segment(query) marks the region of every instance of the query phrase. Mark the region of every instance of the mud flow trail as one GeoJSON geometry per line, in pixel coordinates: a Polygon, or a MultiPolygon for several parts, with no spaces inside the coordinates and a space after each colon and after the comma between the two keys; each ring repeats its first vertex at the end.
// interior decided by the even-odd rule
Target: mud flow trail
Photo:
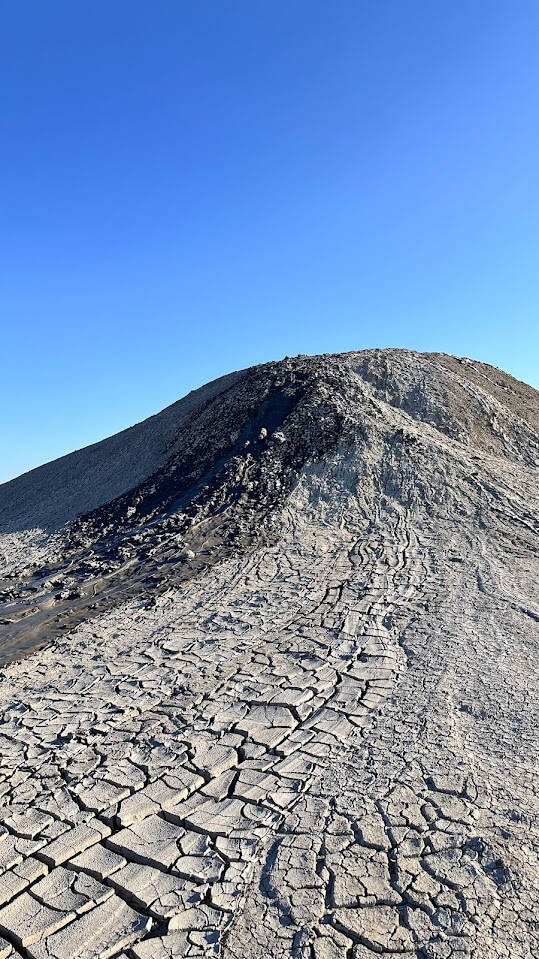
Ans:
{"type": "Polygon", "coordinates": [[[371,352],[288,360],[245,371],[196,393],[114,444],[42,468],[0,489],[2,604],[0,718],[0,955],[36,959],[223,957],[227,959],[367,959],[383,954],[435,959],[531,959],[539,955],[538,640],[537,537],[539,522],[537,483],[539,400],[534,390],[483,364],[403,351],[371,352]],[[60,491],[78,470],[95,471],[78,501],[59,508],[60,491]],[[45,499],[24,524],[23,503],[33,485],[45,499]],[[124,465],[123,484],[112,467],[119,454],[124,465]]]}

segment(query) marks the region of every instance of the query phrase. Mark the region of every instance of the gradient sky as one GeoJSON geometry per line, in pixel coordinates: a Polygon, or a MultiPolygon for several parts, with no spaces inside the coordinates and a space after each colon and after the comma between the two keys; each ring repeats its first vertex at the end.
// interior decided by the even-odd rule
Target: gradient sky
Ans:
{"type": "Polygon", "coordinates": [[[0,292],[2,362],[0,370],[0,481],[131,425],[223,372],[283,356],[396,345],[466,355],[495,364],[539,388],[539,2],[531,0],[143,0],[3,0],[1,13],[0,292]]]}

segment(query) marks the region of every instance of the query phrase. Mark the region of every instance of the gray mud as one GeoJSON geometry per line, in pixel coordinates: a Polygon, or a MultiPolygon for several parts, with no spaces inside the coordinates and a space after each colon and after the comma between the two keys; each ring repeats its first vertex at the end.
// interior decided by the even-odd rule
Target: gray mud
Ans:
{"type": "Polygon", "coordinates": [[[398,954],[425,959],[531,959],[539,954],[539,763],[538,394],[482,363],[400,351],[371,351],[334,357],[299,358],[246,371],[223,392],[192,404],[165,456],[129,489],[59,526],[35,528],[36,511],[17,531],[7,525],[3,540],[2,656],[13,661],[1,670],[0,955],[40,959],[80,959],[120,955],[130,959],[221,956],[225,959],[357,959],[398,954]]]}

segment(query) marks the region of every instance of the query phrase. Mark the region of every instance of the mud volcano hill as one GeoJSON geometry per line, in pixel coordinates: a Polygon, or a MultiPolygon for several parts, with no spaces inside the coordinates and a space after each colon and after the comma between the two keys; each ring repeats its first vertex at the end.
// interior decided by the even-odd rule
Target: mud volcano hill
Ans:
{"type": "Polygon", "coordinates": [[[439,354],[376,350],[342,355],[285,359],[224,377],[124,433],[39,468],[0,487],[0,953],[30,959],[166,959],[221,956],[225,959],[369,959],[382,954],[438,959],[530,959],[539,955],[539,622],[538,531],[539,393],[490,366],[439,354]]]}

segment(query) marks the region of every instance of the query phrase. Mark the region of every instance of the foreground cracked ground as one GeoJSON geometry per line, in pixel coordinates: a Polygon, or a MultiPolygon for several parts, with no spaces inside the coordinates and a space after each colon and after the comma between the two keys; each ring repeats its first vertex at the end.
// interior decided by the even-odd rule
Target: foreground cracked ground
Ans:
{"type": "Polygon", "coordinates": [[[173,959],[179,957],[366,959],[384,953],[436,958],[530,959],[539,955],[538,642],[536,469],[527,457],[463,446],[379,398],[368,388],[375,422],[383,415],[387,434],[365,453],[365,429],[359,446],[347,442],[299,469],[292,490],[272,509],[272,545],[257,542],[199,570],[179,588],[175,583],[93,615],[46,648],[1,670],[0,955],[36,959],[85,959],[121,955],[133,959],[173,959]],[[412,452],[402,453],[401,430],[407,429],[412,452]]]}

